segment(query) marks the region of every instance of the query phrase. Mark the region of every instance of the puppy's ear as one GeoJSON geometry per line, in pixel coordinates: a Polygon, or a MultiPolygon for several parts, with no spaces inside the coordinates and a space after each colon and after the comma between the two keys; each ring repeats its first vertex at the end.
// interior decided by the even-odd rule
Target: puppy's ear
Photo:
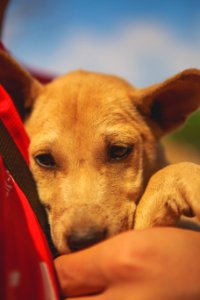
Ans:
{"type": "Polygon", "coordinates": [[[42,87],[42,85],[35,79],[13,59],[11,55],[2,49],[0,49],[0,83],[5,89],[11,97],[22,119],[25,117],[26,111],[30,109],[35,99],[42,87]]]}
{"type": "Polygon", "coordinates": [[[190,114],[194,111],[200,107],[200,70],[194,69],[188,69],[169,79],[160,84],[155,85],[145,89],[139,91],[138,105],[137,106],[139,110],[155,128],[158,136],[165,134],[173,130],[182,125],[188,116],[190,114]]]}

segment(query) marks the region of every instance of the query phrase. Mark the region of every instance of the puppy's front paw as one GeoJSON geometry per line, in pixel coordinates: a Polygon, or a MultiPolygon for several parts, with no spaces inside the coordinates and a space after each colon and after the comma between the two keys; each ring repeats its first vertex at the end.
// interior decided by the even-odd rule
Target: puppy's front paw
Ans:
{"type": "Polygon", "coordinates": [[[181,215],[190,216],[196,215],[200,221],[200,166],[192,163],[180,163],[178,164],[170,165],[154,174],[151,178],[143,195],[137,207],[136,212],[134,229],[141,229],[156,226],[163,226],[174,225],[179,219],[181,215]]]}

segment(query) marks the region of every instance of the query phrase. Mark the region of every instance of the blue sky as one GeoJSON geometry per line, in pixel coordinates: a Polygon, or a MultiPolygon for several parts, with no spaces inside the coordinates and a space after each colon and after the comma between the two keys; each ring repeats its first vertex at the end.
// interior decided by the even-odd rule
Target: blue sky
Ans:
{"type": "Polygon", "coordinates": [[[20,60],[35,68],[57,73],[64,73],[74,69],[81,68],[116,74],[123,77],[138,86],[145,86],[160,81],[188,67],[200,67],[200,0],[166,0],[162,1],[154,0],[64,0],[57,1],[49,0],[38,1],[12,0],[8,10],[4,31],[4,43],[20,60]]]}

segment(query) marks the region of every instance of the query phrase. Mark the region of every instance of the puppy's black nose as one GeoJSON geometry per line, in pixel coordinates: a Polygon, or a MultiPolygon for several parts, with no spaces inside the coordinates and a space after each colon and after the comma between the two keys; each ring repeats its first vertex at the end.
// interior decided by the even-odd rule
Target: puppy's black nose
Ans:
{"type": "Polygon", "coordinates": [[[80,230],[73,231],[70,236],[69,235],[67,239],[68,243],[68,246],[72,252],[77,251],[88,247],[101,241],[105,239],[107,234],[107,229],[101,229],[103,230],[93,228],[92,229],[84,230],[84,231],[80,229],[80,230]]]}

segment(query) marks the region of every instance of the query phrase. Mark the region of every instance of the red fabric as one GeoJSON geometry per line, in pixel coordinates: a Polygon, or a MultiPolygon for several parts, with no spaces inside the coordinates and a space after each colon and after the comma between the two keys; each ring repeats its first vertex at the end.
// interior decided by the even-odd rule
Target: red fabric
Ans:
{"type": "MultiPolygon", "coordinates": [[[[26,299],[33,300],[59,300],[56,280],[54,272],[52,258],[46,240],[34,214],[25,196],[5,167],[0,156],[0,244],[0,299],[5,300],[22,300],[26,299]]],[[[1,86],[0,89],[0,117],[27,162],[28,158],[27,150],[28,146],[28,139],[20,119],[17,114],[10,98],[1,86]]]]}
{"type": "Polygon", "coordinates": [[[56,76],[52,74],[48,74],[44,72],[43,72],[30,68],[28,68],[28,70],[37,80],[43,84],[46,84],[52,81],[55,77],[56,76]]]}
{"type": "Polygon", "coordinates": [[[5,49],[5,47],[1,41],[0,43],[0,49],[6,50],[5,49]]]}
{"type": "Polygon", "coordinates": [[[28,153],[27,151],[29,143],[29,139],[24,130],[24,127],[11,99],[1,85],[0,86],[0,117],[5,126],[9,131],[9,132],[19,149],[27,163],[28,163],[28,153]]]}

